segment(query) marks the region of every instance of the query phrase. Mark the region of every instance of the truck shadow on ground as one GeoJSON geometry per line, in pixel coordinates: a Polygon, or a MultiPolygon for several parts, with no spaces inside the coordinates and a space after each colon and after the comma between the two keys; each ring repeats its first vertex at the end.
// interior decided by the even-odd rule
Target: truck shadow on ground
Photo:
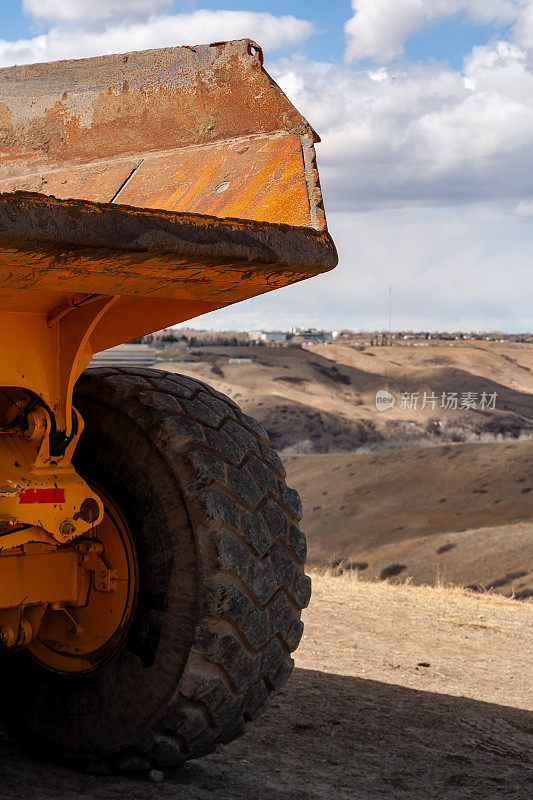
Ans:
{"type": "Polygon", "coordinates": [[[271,710],[253,726],[244,738],[208,757],[166,773],[164,783],[152,784],[142,775],[94,777],[30,757],[5,735],[0,736],[0,799],[5,800],[58,800],[95,800],[173,798],[184,800],[279,800],[331,800],[371,800],[385,798],[416,800],[499,799],[525,800],[533,795],[532,749],[533,715],[524,710],[366,680],[298,668],[287,686],[278,695],[271,710]]]}

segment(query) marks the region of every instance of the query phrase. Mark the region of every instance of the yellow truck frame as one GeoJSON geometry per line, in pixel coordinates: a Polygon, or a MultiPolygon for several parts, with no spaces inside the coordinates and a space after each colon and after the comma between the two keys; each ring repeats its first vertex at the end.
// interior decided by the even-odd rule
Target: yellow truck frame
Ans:
{"type": "Polygon", "coordinates": [[[172,48],[64,62],[13,67],[0,70],[0,311],[1,315],[0,404],[0,641],[5,650],[22,650],[58,674],[84,674],[96,665],[90,656],[106,637],[123,638],[134,608],[133,592],[122,574],[134,575],[132,550],[118,512],[110,515],[105,494],[80,475],[72,463],[85,423],[73,404],[74,387],[95,353],[153,331],[318,274],[334,267],[338,259],[326,225],[314,151],[318,136],[265,71],[260,47],[249,39],[194,47],[172,48]]]}

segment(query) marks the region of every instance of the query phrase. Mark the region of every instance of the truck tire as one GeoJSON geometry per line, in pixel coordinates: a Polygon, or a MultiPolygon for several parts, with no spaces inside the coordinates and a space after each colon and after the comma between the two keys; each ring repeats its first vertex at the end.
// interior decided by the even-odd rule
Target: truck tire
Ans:
{"type": "Polygon", "coordinates": [[[77,763],[127,771],[172,766],[205,754],[243,734],[246,724],[267,710],[272,693],[286,682],[293,668],[292,654],[302,635],[301,611],[310,599],[310,581],[303,571],[307,545],[298,525],[302,512],[298,494],[286,485],[284,468],[262,425],[242,412],[233,401],[198,380],[158,370],[129,368],[97,368],[86,371],[77,382],[74,401],[86,424],[75,455],[76,470],[96,489],[100,487],[119,509],[131,529],[138,571],[135,610],[119,651],[87,673],[63,675],[44,666],[27,652],[2,656],[0,668],[9,691],[4,693],[1,714],[10,729],[40,752],[77,763]]]}

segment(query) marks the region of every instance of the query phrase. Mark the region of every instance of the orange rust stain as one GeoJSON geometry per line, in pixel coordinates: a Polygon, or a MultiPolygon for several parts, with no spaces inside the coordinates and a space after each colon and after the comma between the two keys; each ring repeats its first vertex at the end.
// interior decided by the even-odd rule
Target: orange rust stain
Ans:
{"type": "Polygon", "coordinates": [[[21,254],[0,252],[0,309],[5,304],[10,291],[35,290],[92,293],[107,295],[124,295],[213,302],[215,307],[249,298],[261,293],[281,287],[310,276],[317,272],[258,265],[216,265],[199,262],[191,264],[182,259],[148,256],[144,253],[124,255],[119,252],[96,259],[78,252],[70,259],[68,253],[53,260],[43,254],[21,254]],[[9,265],[9,269],[4,268],[3,257],[9,265]]]}
{"type": "Polygon", "coordinates": [[[117,163],[103,162],[47,172],[41,175],[34,175],[0,180],[0,192],[29,191],[53,196],[59,199],[85,199],[92,202],[109,202],[137,164],[139,159],[134,158],[128,160],[124,159],[117,163]]]}
{"type": "Polygon", "coordinates": [[[220,143],[206,147],[192,148],[164,156],[148,157],[117,197],[117,202],[138,207],[214,215],[220,218],[230,217],[295,225],[310,225],[309,204],[300,137],[291,135],[271,138],[260,138],[220,143]]]}
{"type": "Polygon", "coordinates": [[[261,68],[258,59],[248,55],[245,42],[229,43],[222,48],[198,47],[195,52],[182,48],[131,54],[126,63],[121,55],[0,70],[0,97],[15,108],[27,105],[27,98],[31,96],[39,109],[32,118],[18,117],[12,130],[1,133],[3,156],[0,177],[26,173],[46,166],[55,167],[65,162],[79,163],[133,153],[144,153],[285,129],[300,134],[311,131],[308,124],[261,68]]]}
{"type": "MultiPolygon", "coordinates": [[[[224,220],[192,213],[142,210],[127,206],[99,205],[85,201],[63,201],[37,194],[12,195],[13,208],[28,209],[28,219],[32,219],[31,210],[64,211],[70,208],[86,216],[85,221],[74,215],[74,227],[77,220],[98,239],[99,217],[105,213],[104,226],[110,222],[110,215],[114,215],[119,232],[127,217],[132,219],[134,227],[129,229],[131,238],[143,237],[143,249],[125,249],[123,239],[93,248],[80,243],[61,242],[61,227],[51,238],[27,247],[18,239],[0,242],[0,294],[19,289],[32,289],[117,295],[138,295],[217,302],[221,305],[240,300],[311,276],[334,266],[335,251],[327,234],[304,229],[290,235],[300,238],[289,240],[284,238],[295,226],[281,227],[282,240],[278,243],[282,248],[276,257],[276,247],[265,235],[264,222],[233,219],[224,220]],[[227,250],[205,248],[200,230],[208,230],[207,242],[215,241],[218,226],[222,243],[232,230],[243,234],[228,242],[227,250]],[[176,237],[179,242],[181,229],[187,242],[199,241],[200,252],[172,250],[176,237]],[[177,223],[176,231],[166,230],[164,222],[177,223]],[[195,231],[186,229],[181,225],[193,225],[195,231]],[[162,227],[156,229],[159,219],[162,227]]],[[[28,221],[26,229],[31,236],[33,223],[28,221]]]]}
{"type": "Polygon", "coordinates": [[[28,191],[36,192],[61,199],[82,199],[92,202],[110,202],[122,186],[115,203],[143,208],[211,215],[220,218],[229,217],[304,226],[311,226],[309,199],[300,137],[288,134],[271,137],[256,137],[179,150],[168,154],[147,156],[138,170],[134,171],[140,162],[137,157],[97,162],[21,177],[0,180],[0,192],[28,191]]]}

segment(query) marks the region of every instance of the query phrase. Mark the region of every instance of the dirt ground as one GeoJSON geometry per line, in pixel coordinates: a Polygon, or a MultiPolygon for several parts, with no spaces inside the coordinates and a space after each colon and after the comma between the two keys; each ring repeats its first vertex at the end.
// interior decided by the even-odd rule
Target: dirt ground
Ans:
{"type": "Polygon", "coordinates": [[[305,614],[306,630],[296,657],[296,671],[267,714],[253,725],[245,737],[219,752],[167,774],[162,784],[149,783],[145,775],[93,777],[32,759],[5,736],[0,737],[0,799],[5,800],[102,800],[152,800],[176,798],[183,800],[331,800],[370,800],[388,798],[403,800],[509,799],[524,800],[533,796],[531,686],[533,659],[533,605],[491,595],[477,595],[458,589],[432,588],[359,581],[353,572],[337,577],[315,574],[313,601],[305,614]]]}

